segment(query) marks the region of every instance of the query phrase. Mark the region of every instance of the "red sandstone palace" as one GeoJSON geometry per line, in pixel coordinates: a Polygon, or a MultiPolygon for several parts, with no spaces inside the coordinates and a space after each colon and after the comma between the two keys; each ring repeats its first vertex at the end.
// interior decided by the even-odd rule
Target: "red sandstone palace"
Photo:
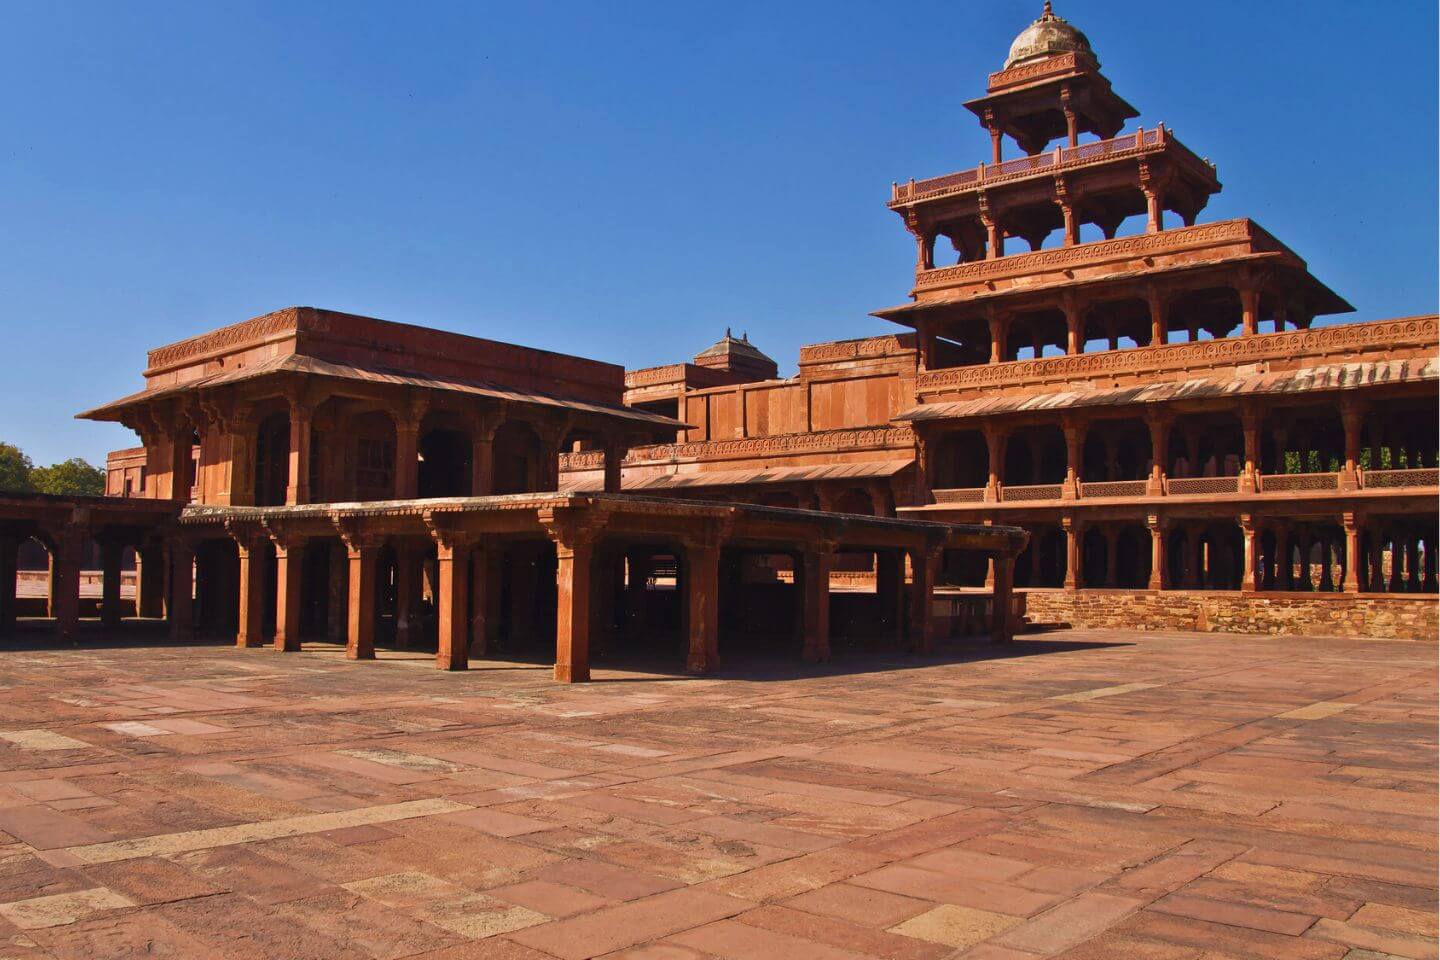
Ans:
{"type": "MultiPolygon", "coordinates": [[[[108,499],[88,503],[0,502],[0,584],[12,582],[16,542],[33,536],[53,554],[50,612],[69,630],[78,617],[78,551],[87,537],[102,544],[102,618],[166,616],[180,635],[200,628],[290,650],[306,635],[346,642],[351,657],[372,657],[375,643],[434,644],[441,666],[554,640],[557,678],[585,679],[590,649],[619,656],[644,648],[700,672],[715,667],[723,645],[824,658],[837,643],[900,641],[927,650],[935,636],[983,628],[1006,640],[1015,618],[1080,625],[1426,637],[1436,632],[1437,317],[1317,325],[1354,308],[1311,274],[1302,258],[1251,220],[1200,221],[1219,174],[1164,126],[1127,125],[1140,114],[1112,90],[1086,37],[1045,5],[969,109],[991,136],[990,158],[965,171],[892,185],[889,202],[917,245],[910,300],[875,312],[905,332],[805,347],[790,379],[745,337],[727,336],[688,363],[636,370],[435,330],[306,308],[286,309],[150,352],[143,391],[80,415],[130,425],[144,446],[111,455],[108,499]],[[121,600],[121,568],[130,550],[140,559],[133,611],[121,600]]],[[[0,590],[0,612],[13,621],[18,601],[0,590]]]]}

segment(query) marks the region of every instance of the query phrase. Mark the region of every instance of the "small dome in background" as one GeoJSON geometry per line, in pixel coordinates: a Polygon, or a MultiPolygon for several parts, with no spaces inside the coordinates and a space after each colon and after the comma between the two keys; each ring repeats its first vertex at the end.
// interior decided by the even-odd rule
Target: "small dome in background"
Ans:
{"type": "Polygon", "coordinates": [[[1045,0],[1042,15],[1015,38],[1004,65],[1005,70],[1018,64],[1058,54],[1070,52],[1082,52],[1094,55],[1089,42],[1085,34],[1054,14],[1049,0],[1045,0]]]}

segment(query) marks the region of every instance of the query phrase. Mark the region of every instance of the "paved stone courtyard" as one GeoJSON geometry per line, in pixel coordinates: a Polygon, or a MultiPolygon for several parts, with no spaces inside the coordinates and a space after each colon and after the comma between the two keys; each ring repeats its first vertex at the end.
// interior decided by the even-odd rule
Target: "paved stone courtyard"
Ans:
{"type": "Polygon", "coordinates": [[[67,649],[13,644],[0,655],[0,958],[567,958],[886,960],[1070,958],[1419,958],[1436,956],[1436,648],[1429,644],[1066,631],[996,648],[959,648],[923,662],[903,655],[851,655],[816,671],[787,663],[731,664],[716,678],[598,670],[593,685],[554,685],[548,665],[487,661],[467,674],[441,674],[419,655],[348,664],[330,647],[293,654],[132,640],[67,649]]]}

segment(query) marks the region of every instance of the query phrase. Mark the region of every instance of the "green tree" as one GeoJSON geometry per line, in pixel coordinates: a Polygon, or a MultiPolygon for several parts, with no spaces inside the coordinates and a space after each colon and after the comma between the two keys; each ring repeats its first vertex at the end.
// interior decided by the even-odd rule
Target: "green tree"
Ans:
{"type": "Polygon", "coordinates": [[[100,496],[104,495],[105,479],[104,471],[77,457],[48,467],[33,468],[30,475],[34,488],[41,493],[76,496],[100,496]]]}
{"type": "Polygon", "coordinates": [[[18,447],[4,442],[0,442],[0,490],[28,492],[34,490],[32,475],[33,463],[18,447]]]}

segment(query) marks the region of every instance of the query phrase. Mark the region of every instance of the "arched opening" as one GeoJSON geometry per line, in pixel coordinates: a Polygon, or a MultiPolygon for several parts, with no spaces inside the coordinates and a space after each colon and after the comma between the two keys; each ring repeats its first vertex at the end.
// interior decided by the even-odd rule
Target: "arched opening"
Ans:
{"type": "Polygon", "coordinates": [[[1344,465],[1344,426],[1338,409],[1333,406],[1326,408],[1294,408],[1274,412],[1267,418],[1261,438],[1261,471],[1267,475],[1330,473],[1339,471],[1344,465]]]}
{"type": "Polygon", "coordinates": [[[1017,429],[1007,438],[1003,482],[1008,486],[1062,483],[1065,478],[1067,467],[1067,456],[1064,432],[1057,426],[1042,425],[1017,429]]]}
{"type": "Polygon", "coordinates": [[[270,414],[262,419],[257,430],[254,475],[254,501],[257,506],[283,505],[286,501],[289,467],[289,414],[283,411],[270,414]]]}
{"type": "Polygon", "coordinates": [[[932,475],[931,487],[945,489],[958,488],[962,489],[983,487],[988,483],[989,469],[989,450],[985,437],[976,430],[945,433],[936,439],[931,464],[932,475]]]}
{"type": "Polygon", "coordinates": [[[19,542],[16,555],[15,615],[19,618],[48,618],[54,616],[54,565],[52,544],[39,536],[33,535],[19,542]]]}
{"type": "Polygon", "coordinates": [[[1063,585],[1066,574],[1066,537],[1059,523],[1037,523],[1026,527],[1030,534],[1029,543],[1016,559],[1014,572],[1016,586],[1031,588],[1058,588],[1063,585]]]}
{"type": "Polygon", "coordinates": [[[472,495],[471,444],[469,435],[458,429],[430,429],[419,438],[418,491],[420,498],[463,497],[472,495]]]}
{"type": "Polygon", "coordinates": [[[1232,287],[1218,286],[1180,292],[1171,300],[1168,313],[1168,342],[1185,342],[1226,337],[1241,327],[1242,311],[1239,293],[1232,287]]]}
{"type": "Polygon", "coordinates": [[[866,516],[874,516],[874,504],[870,494],[865,489],[851,488],[838,492],[831,501],[831,510],[836,513],[851,514],[866,516]]]}
{"type": "Polygon", "coordinates": [[[1086,432],[1082,453],[1082,477],[1088,495],[1105,495],[1102,488],[1092,490],[1090,484],[1136,481],[1148,478],[1151,462],[1151,440],[1148,426],[1140,420],[1102,420],[1091,424],[1086,432]]]}
{"type": "Polygon", "coordinates": [[[1145,299],[1130,297],[1090,304],[1083,312],[1082,352],[1113,350],[1149,343],[1151,328],[1149,306],[1145,299]]]}
{"type": "MultiPolygon", "coordinates": [[[[207,540],[197,545],[195,552],[193,621],[196,634],[214,637],[232,638],[238,629],[239,567],[238,547],[232,539],[226,537],[207,540]]],[[[273,568],[265,580],[268,585],[266,633],[274,632],[274,579],[273,568]]],[[[273,549],[257,551],[262,559],[267,556],[273,567],[273,549]]]]}
{"type": "Polygon", "coordinates": [[[384,411],[374,410],[354,416],[350,421],[353,464],[350,480],[354,498],[361,501],[394,499],[396,492],[396,433],[394,421],[384,411]]]}
{"type": "Polygon", "coordinates": [[[1243,429],[1238,417],[1232,413],[1218,412],[1211,414],[1196,414],[1177,418],[1170,432],[1169,454],[1166,472],[1170,478],[1235,477],[1239,475],[1243,467],[1244,445],[1243,429]]]}
{"type": "Polygon", "coordinates": [[[499,495],[515,494],[539,491],[544,473],[542,460],[545,455],[541,440],[532,427],[522,421],[506,420],[496,432],[493,441],[493,456],[494,494],[499,495]]]}

